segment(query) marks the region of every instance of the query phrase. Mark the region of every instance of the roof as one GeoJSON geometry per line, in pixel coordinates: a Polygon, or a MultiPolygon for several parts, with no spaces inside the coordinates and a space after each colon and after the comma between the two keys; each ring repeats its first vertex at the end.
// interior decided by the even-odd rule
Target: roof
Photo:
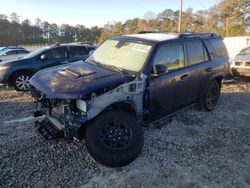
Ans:
{"type": "Polygon", "coordinates": [[[175,39],[179,37],[179,35],[175,33],[147,33],[143,34],[139,34],[125,35],[129,37],[134,37],[138,38],[143,39],[154,41],[158,41],[159,42],[172,39],[175,39]]]}

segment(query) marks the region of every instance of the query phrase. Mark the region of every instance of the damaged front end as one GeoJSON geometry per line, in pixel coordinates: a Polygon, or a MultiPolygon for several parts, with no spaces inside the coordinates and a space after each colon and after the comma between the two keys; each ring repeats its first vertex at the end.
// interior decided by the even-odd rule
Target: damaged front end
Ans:
{"type": "Polygon", "coordinates": [[[86,105],[83,100],[76,100],[50,99],[46,98],[45,94],[35,89],[32,89],[31,92],[33,96],[36,100],[36,110],[34,113],[34,117],[43,117],[38,119],[35,123],[38,127],[38,131],[47,139],[51,139],[63,137],[70,139],[74,137],[78,137],[78,130],[81,125],[87,121],[86,113],[83,106],[86,105]],[[80,107],[83,110],[79,110],[79,105],[80,107]]]}
{"type": "Polygon", "coordinates": [[[134,110],[139,121],[142,123],[143,119],[143,99],[145,88],[145,82],[146,78],[143,76],[141,76],[132,81],[124,83],[112,89],[108,90],[104,89],[101,93],[97,93],[93,92],[90,94],[80,99],[49,99],[45,94],[38,90],[34,88],[31,92],[36,101],[37,106],[37,110],[34,114],[35,117],[44,116],[35,122],[38,127],[38,131],[47,139],[51,139],[63,137],[69,139],[78,138],[82,138],[79,131],[82,126],[86,125],[86,123],[94,118],[102,112],[111,108],[113,104],[121,103],[125,103],[131,106],[134,110]]]}

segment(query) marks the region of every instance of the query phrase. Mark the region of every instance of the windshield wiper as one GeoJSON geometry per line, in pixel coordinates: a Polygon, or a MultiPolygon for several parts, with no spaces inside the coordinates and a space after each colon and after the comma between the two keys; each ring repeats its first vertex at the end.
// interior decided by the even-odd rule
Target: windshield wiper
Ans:
{"type": "Polygon", "coordinates": [[[96,66],[106,68],[110,70],[110,69],[115,71],[118,72],[122,73],[123,74],[128,74],[128,72],[124,69],[117,67],[113,65],[103,64],[99,62],[94,60],[90,60],[89,63],[96,65],[96,66]]]}
{"type": "Polygon", "coordinates": [[[128,74],[129,73],[122,68],[118,67],[117,67],[113,65],[103,65],[105,66],[112,69],[113,70],[124,74],[128,74]]]}

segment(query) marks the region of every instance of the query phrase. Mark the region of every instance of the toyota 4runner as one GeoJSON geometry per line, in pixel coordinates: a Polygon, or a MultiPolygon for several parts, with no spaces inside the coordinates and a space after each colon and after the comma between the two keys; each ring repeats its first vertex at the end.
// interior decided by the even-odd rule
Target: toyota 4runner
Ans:
{"type": "Polygon", "coordinates": [[[182,34],[152,33],[138,34],[112,37],[101,44],[85,62],[81,61],[67,65],[63,65],[43,70],[37,73],[31,78],[30,82],[34,87],[32,94],[36,99],[37,109],[34,115],[39,118],[36,122],[39,131],[45,138],[50,139],[63,137],[68,139],[79,138],[85,138],[87,148],[91,156],[97,161],[107,166],[115,167],[127,165],[137,157],[143,148],[144,139],[142,126],[152,124],[180,110],[195,104],[201,109],[208,111],[214,110],[219,99],[222,80],[230,69],[227,52],[221,38],[215,34],[186,33],[182,34]]]}

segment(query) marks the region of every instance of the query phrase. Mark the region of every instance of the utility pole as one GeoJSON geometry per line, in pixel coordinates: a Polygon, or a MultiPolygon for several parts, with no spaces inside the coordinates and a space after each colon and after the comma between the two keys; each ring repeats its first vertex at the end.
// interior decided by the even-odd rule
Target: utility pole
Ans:
{"type": "Polygon", "coordinates": [[[179,18],[178,29],[178,33],[181,33],[181,29],[182,17],[182,8],[183,0],[179,0],[179,18]]]}
{"type": "Polygon", "coordinates": [[[227,17],[226,20],[226,37],[230,36],[229,35],[229,17],[227,17]]]}

